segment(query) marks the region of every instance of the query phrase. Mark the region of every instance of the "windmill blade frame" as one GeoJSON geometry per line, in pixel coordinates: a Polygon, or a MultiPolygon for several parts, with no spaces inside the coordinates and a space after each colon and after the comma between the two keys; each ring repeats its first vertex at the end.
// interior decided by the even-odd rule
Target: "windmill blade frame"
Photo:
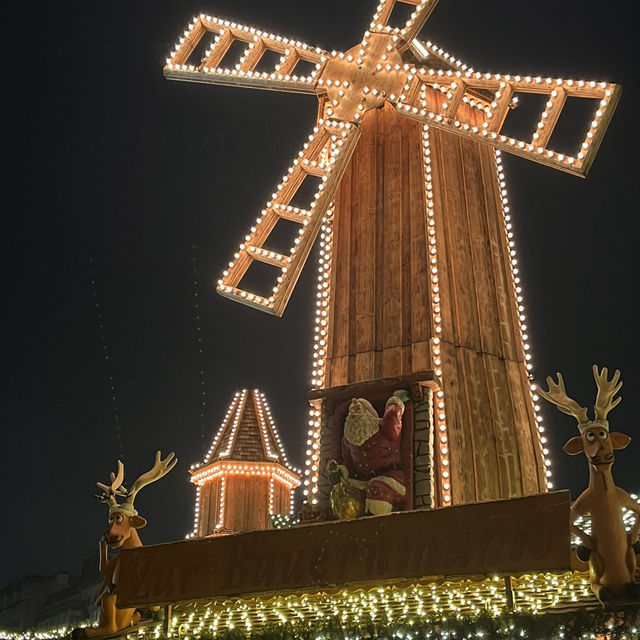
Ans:
{"type": "Polygon", "coordinates": [[[330,54],[319,48],[227,20],[201,14],[188,25],[178,43],[167,59],[163,72],[166,79],[300,93],[315,94],[316,78],[326,59],[330,54]],[[247,45],[239,61],[231,67],[222,65],[227,54],[237,41],[247,45]],[[190,64],[189,60],[198,46],[208,34],[214,35],[213,40],[197,64],[190,64]],[[258,67],[268,53],[279,54],[279,61],[271,71],[257,71],[258,67]],[[314,64],[314,71],[301,75],[294,73],[300,62],[314,64]]]}
{"type": "Polygon", "coordinates": [[[492,146],[501,150],[580,177],[586,177],[620,98],[622,89],[619,85],[604,82],[485,73],[473,71],[449,71],[420,68],[410,75],[402,95],[394,104],[400,113],[421,122],[492,146]],[[547,146],[569,97],[597,100],[595,112],[585,124],[586,135],[572,155],[556,151],[547,146]],[[516,93],[544,95],[548,98],[528,140],[504,135],[502,129],[516,93]],[[475,108],[479,116],[478,122],[472,123],[457,118],[458,110],[462,102],[475,108]],[[427,90],[433,98],[427,101],[427,90]]]}
{"type": "Polygon", "coordinates": [[[361,134],[358,125],[335,120],[319,120],[318,124],[278,186],[276,190],[240,246],[218,282],[217,291],[223,296],[271,314],[281,316],[284,311],[322,225],[323,220],[361,134]],[[240,283],[254,260],[281,269],[271,294],[267,297],[241,288],[240,283]],[[288,256],[264,247],[277,223],[281,218],[301,225],[288,256]],[[321,180],[313,199],[307,208],[291,206],[291,201],[308,175],[313,175],[321,180]]]}
{"type": "Polygon", "coordinates": [[[418,34],[437,5],[439,0],[381,0],[373,16],[370,26],[370,30],[381,33],[387,33],[396,35],[403,41],[398,50],[402,53],[405,50],[410,47],[412,41],[418,34]],[[409,19],[402,28],[389,27],[388,23],[394,9],[398,3],[416,6],[409,19]]]}
{"type": "Polygon", "coordinates": [[[578,176],[586,176],[620,96],[620,86],[609,83],[474,72],[431,45],[420,42],[416,37],[439,0],[381,0],[361,44],[344,53],[326,51],[251,27],[202,14],[193,19],[169,57],[163,73],[169,79],[318,95],[320,103],[318,124],[240,246],[217,284],[219,294],[277,316],[282,315],[358,140],[360,123],[365,113],[389,101],[399,113],[417,121],[578,176]],[[573,156],[550,149],[551,137],[568,98],[589,98],[597,101],[596,111],[586,126],[586,135],[573,156]],[[540,94],[548,98],[529,139],[511,137],[502,132],[516,93],[540,94]],[[271,294],[262,295],[242,288],[240,283],[254,260],[281,269],[271,294]],[[302,225],[288,256],[264,246],[277,223],[282,218],[302,225]],[[308,174],[322,179],[310,206],[291,206],[292,199],[308,174]],[[403,28],[387,26],[397,2],[416,7],[403,28]],[[230,48],[238,41],[246,47],[234,67],[223,66],[230,48]],[[196,65],[188,62],[207,34],[213,34],[213,40],[196,65]],[[279,61],[270,72],[257,70],[266,53],[279,54],[279,61]],[[316,65],[310,75],[300,76],[294,73],[300,61],[316,65]],[[437,60],[436,66],[421,66],[428,60],[437,60]],[[417,64],[406,63],[407,52],[417,64]]]}

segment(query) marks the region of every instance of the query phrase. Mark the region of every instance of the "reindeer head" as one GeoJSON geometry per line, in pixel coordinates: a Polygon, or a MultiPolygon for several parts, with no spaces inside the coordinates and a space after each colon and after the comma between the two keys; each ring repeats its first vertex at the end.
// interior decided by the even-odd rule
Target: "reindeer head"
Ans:
{"type": "Polygon", "coordinates": [[[136,496],[141,488],[159,479],[165,475],[174,467],[177,462],[172,451],[163,461],[161,457],[161,452],[157,450],[154,466],[135,481],[129,491],[122,485],[124,477],[124,464],[118,459],[118,472],[110,474],[111,484],[109,485],[97,482],[97,486],[104,492],[97,497],[100,501],[109,505],[109,519],[107,528],[104,534],[104,540],[110,547],[119,548],[129,545],[131,541],[139,541],[136,530],[146,526],[147,520],[139,515],[133,504],[136,496]],[[125,497],[125,501],[119,504],[116,499],[118,496],[125,497]]]}
{"type": "Polygon", "coordinates": [[[562,375],[558,373],[558,383],[554,382],[552,377],[546,377],[548,387],[546,391],[538,386],[538,391],[543,397],[557,406],[559,410],[576,418],[581,435],[573,437],[564,445],[563,450],[571,456],[584,452],[595,472],[609,470],[614,461],[613,451],[625,448],[632,439],[623,433],[610,432],[606,414],[623,399],[620,397],[613,399],[623,384],[619,381],[620,371],[616,370],[611,380],[608,380],[608,370],[604,366],[599,373],[597,365],[593,365],[593,374],[598,389],[594,409],[594,420],[589,420],[586,408],[567,396],[562,375]]]}

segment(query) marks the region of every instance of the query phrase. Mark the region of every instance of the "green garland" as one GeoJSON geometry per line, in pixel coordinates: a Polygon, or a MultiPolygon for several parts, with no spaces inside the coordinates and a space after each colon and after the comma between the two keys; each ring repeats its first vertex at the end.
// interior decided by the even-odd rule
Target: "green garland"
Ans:
{"type": "MultiPolygon", "coordinates": [[[[522,614],[505,614],[495,617],[485,614],[473,617],[444,617],[437,619],[425,619],[419,618],[411,623],[407,622],[344,624],[337,618],[319,620],[315,622],[261,626],[249,632],[238,629],[222,631],[214,635],[204,633],[200,635],[180,634],[180,640],[640,640],[640,605],[633,605],[614,612],[602,609],[592,610],[581,609],[568,613],[522,614]]],[[[5,633],[0,629],[0,640],[60,640],[67,637],[65,633],[29,632],[5,633]]],[[[154,640],[176,640],[178,636],[175,629],[171,636],[153,636],[154,640]]],[[[135,639],[149,639],[150,635],[140,635],[136,632],[127,637],[135,639]]]]}
{"type": "Polygon", "coordinates": [[[344,625],[335,619],[295,625],[290,624],[276,625],[247,632],[236,629],[224,631],[214,635],[189,636],[190,640],[441,640],[593,640],[599,637],[605,640],[638,640],[640,636],[640,605],[634,605],[618,612],[579,610],[570,613],[538,615],[526,614],[507,614],[497,617],[486,616],[445,618],[427,621],[419,619],[410,624],[406,622],[386,624],[375,622],[352,625],[344,625]]]}

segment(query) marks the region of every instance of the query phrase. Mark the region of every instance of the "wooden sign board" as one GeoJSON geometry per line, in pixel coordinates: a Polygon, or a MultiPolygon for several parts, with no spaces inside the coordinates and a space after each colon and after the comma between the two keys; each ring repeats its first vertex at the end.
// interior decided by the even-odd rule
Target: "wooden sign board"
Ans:
{"type": "Polygon", "coordinates": [[[125,607],[323,588],[429,577],[469,576],[570,570],[569,491],[561,491],[509,500],[470,504],[434,510],[401,512],[349,521],[315,523],[286,529],[259,531],[157,545],[122,551],[118,589],[118,607],[125,607]]]}

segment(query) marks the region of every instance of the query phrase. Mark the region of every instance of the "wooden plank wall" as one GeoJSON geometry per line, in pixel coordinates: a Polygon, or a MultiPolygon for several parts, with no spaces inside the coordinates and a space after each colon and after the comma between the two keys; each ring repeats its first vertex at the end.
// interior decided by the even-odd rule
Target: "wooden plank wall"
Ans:
{"type": "MultiPolygon", "coordinates": [[[[492,148],[433,128],[429,131],[441,303],[442,377],[450,439],[450,464],[454,504],[527,495],[544,491],[544,469],[529,390],[500,201],[500,190],[492,148]]],[[[435,368],[431,359],[430,341],[434,334],[428,264],[421,125],[398,115],[389,105],[367,113],[362,124],[362,135],[336,197],[331,279],[332,295],[327,366],[327,388],[435,368]]],[[[463,105],[457,117],[478,123],[479,115],[463,105]]],[[[443,96],[432,94],[428,99],[441,101],[443,96]]]]}
{"type": "MultiPolygon", "coordinates": [[[[443,357],[445,398],[451,441],[457,444],[450,447],[454,503],[505,498],[544,492],[544,468],[524,363],[524,355],[500,200],[500,189],[493,149],[451,134],[433,129],[429,132],[437,235],[438,262],[443,312],[442,339],[447,355],[443,357]],[[469,448],[473,453],[473,461],[469,460],[469,448]]],[[[463,106],[458,118],[479,124],[478,114],[463,106]]],[[[432,100],[443,100],[440,94],[432,100]]]]}
{"type": "Polygon", "coordinates": [[[201,486],[200,493],[200,513],[197,532],[197,536],[205,536],[214,533],[219,506],[220,484],[220,478],[215,478],[201,486]]]}
{"type": "Polygon", "coordinates": [[[284,484],[276,481],[274,484],[274,499],[273,512],[276,514],[289,515],[290,509],[290,492],[284,484]]]}
{"type": "Polygon", "coordinates": [[[250,477],[241,475],[227,476],[224,523],[224,529],[230,531],[247,531],[267,528],[269,497],[269,479],[260,476],[250,477]]]}
{"type": "Polygon", "coordinates": [[[362,136],[336,196],[331,287],[332,303],[327,361],[327,388],[429,369],[429,341],[432,336],[428,282],[426,226],[422,162],[421,125],[399,116],[389,105],[370,111],[364,119],[362,136]]]}
{"type": "MultiPolygon", "coordinates": [[[[223,526],[223,531],[246,531],[267,528],[269,519],[268,509],[269,503],[269,478],[258,476],[250,477],[239,475],[234,476],[228,475],[226,481],[224,521],[223,526]]],[[[201,488],[200,499],[200,516],[198,524],[197,535],[201,537],[214,533],[216,525],[220,506],[221,486],[221,477],[207,481],[201,488]]],[[[290,504],[290,491],[284,483],[274,481],[274,513],[289,514],[290,504]]]]}

